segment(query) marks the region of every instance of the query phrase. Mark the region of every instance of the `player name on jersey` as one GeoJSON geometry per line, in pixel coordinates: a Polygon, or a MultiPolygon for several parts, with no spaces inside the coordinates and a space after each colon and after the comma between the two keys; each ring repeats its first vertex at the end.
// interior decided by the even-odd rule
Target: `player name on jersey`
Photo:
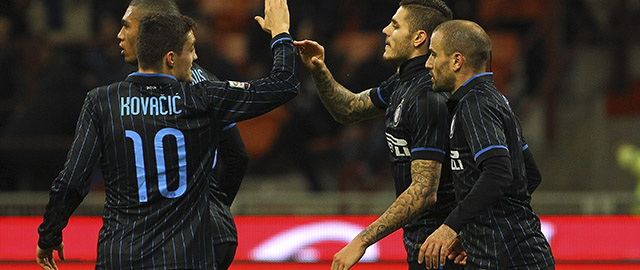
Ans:
{"type": "Polygon", "coordinates": [[[179,95],[171,96],[165,96],[163,95],[158,97],[154,96],[150,97],[120,97],[120,108],[121,116],[138,115],[154,115],[159,116],[174,115],[182,113],[182,110],[177,108],[177,102],[183,98],[179,95]]]}

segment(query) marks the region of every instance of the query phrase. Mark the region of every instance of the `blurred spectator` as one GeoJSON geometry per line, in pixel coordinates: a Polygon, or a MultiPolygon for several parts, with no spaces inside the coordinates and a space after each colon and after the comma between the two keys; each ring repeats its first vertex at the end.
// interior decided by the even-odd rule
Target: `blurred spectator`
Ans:
{"type": "Polygon", "coordinates": [[[628,143],[621,143],[617,150],[617,161],[620,168],[630,171],[637,179],[636,187],[634,192],[636,200],[636,202],[632,210],[631,214],[636,215],[640,215],[640,148],[628,143]]]}

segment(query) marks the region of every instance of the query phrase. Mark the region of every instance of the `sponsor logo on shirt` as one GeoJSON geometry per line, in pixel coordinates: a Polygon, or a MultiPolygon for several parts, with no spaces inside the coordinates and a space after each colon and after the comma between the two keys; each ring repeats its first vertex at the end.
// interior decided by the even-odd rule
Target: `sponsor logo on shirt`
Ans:
{"type": "Polygon", "coordinates": [[[460,154],[459,152],[455,150],[451,150],[450,152],[451,164],[451,170],[454,171],[459,171],[464,170],[464,167],[461,159],[460,158],[460,154]]]}
{"type": "Polygon", "coordinates": [[[250,86],[251,85],[247,82],[229,81],[229,86],[233,88],[243,89],[247,90],[250,86]]]}
{"type": "Polygon", "coordinates": [[[410,151],[408,147],[408,143],[406,140],[402,139],[395,138],[394,136],[388,133],[385,133],[388,145],[389,148],[391,153],[395,155],[397,157],[406,157],[411,155],[410,151]]]}

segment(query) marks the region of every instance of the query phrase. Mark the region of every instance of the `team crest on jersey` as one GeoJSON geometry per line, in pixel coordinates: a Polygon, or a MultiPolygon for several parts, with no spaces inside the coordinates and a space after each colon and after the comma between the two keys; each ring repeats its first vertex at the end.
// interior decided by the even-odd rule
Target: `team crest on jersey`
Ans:
{"type": "Polygon", "coordinates": [[[397,127],[401,119],[402,109],[404,101],[404,99],[402,99],[402,100],[398,106],[397,105],[396,109],[394,113],[393,120],[393,127],[397,127]]]}
{"type": "Polygon", "coordinates": [[[251,85],[247,82],[229,81],[229,86],[233,88],[243,89],[247,90],[250,86],[251,85]]]}
{"type": "Polygon", "coordinates": [[[454,115],[452,119],[450,127],[450,131],[449,138],[452,139],[454,134],[455,124],[456,119],[456,115],[454,115]]]}

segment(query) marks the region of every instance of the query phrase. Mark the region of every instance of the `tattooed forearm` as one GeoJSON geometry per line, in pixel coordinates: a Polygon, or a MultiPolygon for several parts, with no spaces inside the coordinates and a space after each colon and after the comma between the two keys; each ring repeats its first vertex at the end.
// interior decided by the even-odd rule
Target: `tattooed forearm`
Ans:
{"type": "Polygon", "coordinates": [[[336,81],[328,69],[326,67],[318,71],[312,72],[312,76],[321,100],[325,107],[331,114],[335,120],[343,124],[348,124],[371,118],[375,116],[382,115],[384,111],[374,106],[369,96],[369,90],[363,91],[357,94],[347,89],[336,81]]]}
{"type": "Polygon", "coordinates": [[[412,183],[392,204],[380,217],[359,234],[363,242],[367,243],[367,245],[371,245],[406,224],[411,220],[424,211],[436,201],[436,196],[439,183],[441,167],[442,166],[440,162],[429,160],[414,160],[411,165],[412,177],[412,183]]]}

